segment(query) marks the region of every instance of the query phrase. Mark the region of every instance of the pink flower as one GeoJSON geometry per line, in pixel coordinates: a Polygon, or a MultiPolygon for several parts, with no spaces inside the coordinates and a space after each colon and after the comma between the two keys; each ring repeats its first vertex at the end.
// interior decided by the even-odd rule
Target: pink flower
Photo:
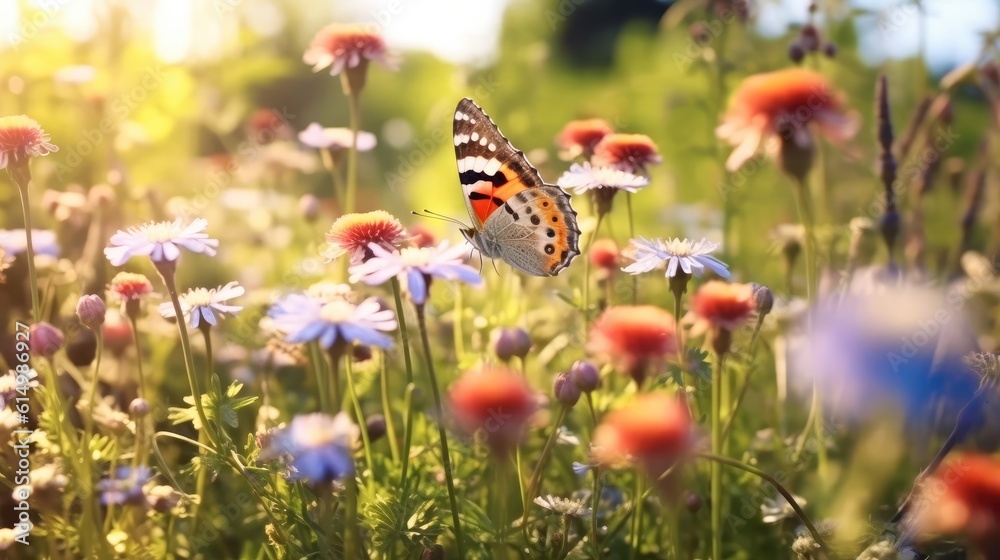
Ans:
{"type": "Polygon", "coordinates": [[[58,151],[58,147],[50,142],[50,138],[36,121],[24,115],[0,117],[0,169],[7,168],[8,164],[22,161],[32,157],[43,156],[58,151]]]}
{"type": "Polygon", "coordinates": [[[331,75],[336,75],[346,68],[352,69],[373,60],[389,68],[393,68],[394,64],[381,35],[367,30],[364,26],[356,24],[338,24],[334,23],[326,26],[318,32],[303,55],[303,61],[313,66],[313,71],[317,72],[329,66],[331,75]]]}

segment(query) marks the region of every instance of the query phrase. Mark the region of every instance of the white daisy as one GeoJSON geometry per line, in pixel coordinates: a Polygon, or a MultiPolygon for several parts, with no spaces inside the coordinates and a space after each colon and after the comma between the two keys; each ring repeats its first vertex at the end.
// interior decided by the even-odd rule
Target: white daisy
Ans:
{"type": "Polygon", "coordinates": [[[196,253],[203,253],[211,256],[215,255],[219,240],[209,238],[204,231],[207,226],[207,220],[199,218],[188,224],[179,219],[172,222],[149,222],[137,227],[131,227],[124,231],[120,230],[110,238],[111,246],[104,248],[105,255],[113,266],[122,266],[132,257],[138,255],[149,256],[154,262],[173,261],[178,259],[181,247],[196,253]]]}
{"type": "Polygon", "coordinates": [[[351,283],[362,281],[369,285],[380,285],[394,277],[399,277],[400,281],[405,284],[414,303],[420,306],[427,301],[429,280],[435,278],[459,281],[478,286],[482,281],[477,271],[463,262],[463,256],[470,249],[465,244],[449,248],[449,242],[445,240],[435,247],[418,248],[410,247],[391,252],[374,243],[368,246],[374,256],[363,263],[350,267],[351,283]]]}
{"type": "MultiPolygon", "coordinates": [[[[233,314],[242,310],[242,306],[229,305],[227,300],[244,295],[245,289],[235,281],[214,289],[198,288],[191,289],[179,296],[180,304],[184,318],[192,328],[199,328],[203,320],[212,326],[218,326],[218,318],[224,318],[226,313],[233,314]]],[[[166,302],[159,305],[159,311],[161,316],[168,319],[177,317],[172,303],[166,302]]]]}
{"type": "MultiPolygon", "coordinates": [[[[54,232],[49,230],[32,229],[32,242],[35,255],[45,255],[55,257],[59,255],[60,249],[54,232]]],[[[13,229],[11,230],[0,230],[0,246],[8,256],[15,256],[26,251],[27,243],[25,229],[13,229]]]]}
{"type": "Polygon", "coordinates": [[[727,265],[709,254],[720,247],[720,244],[711,242],[704,238],[696,242],[685,239],[674,238],[662,239],[648,239],[640,237],[639,239],[632,239],[623,254],[636,262],[621,269],[631,274],[638,274],[647,272],[666,264],[666,277],[671,278],[677,275],[679,269],[686,274],[692,274],[697,277],[702,277],[706,267],[723,278],[730,278],[730,273],[727,265]]]}
{"type": "MultiPolygon", "coordinates": [[[[304,130],[298,133],[298,138],[301,143],[312,148],[323,149],[341,150],[351,148],[354,142],[353,132],[348,128],[325,128],[318,123],[313,122],[304,130]]],[[[366,152],[374,148],[377,144],[376,136],[372,132],[359,131],[357,137],[357,151],[366,152]]]]}
{"type": "Polygon", "coordinates": [[[544,508],[559,514],[571,517],[586,517],[590,515],[591,510],[584,505],[584,503],[576,500],[562,498],[550,495],[543,497],[535,497],[534,503],[544,508]]]}
{"type": "Polygon", "coordinates": [[[648,185],[649,181],[647,177],[637,175],[611,167],[593,166],[588,162],[580,164],[573,164],[557,181],[558,185],[576,194],[582,194],[590,190],[603,188],[627,191],[633,193],[648,185]]]}
{"type": "Polygon", "coordinates": [[[12,402],[17,395],[19,389],[22,390],[32,389],[38,386],[37,373],[34,369],[30,369],[26,374],[20,376],[21,383],[19,385],[19,374],[13,370],[9,370],[7,374],[0,377],[0,409],[6,408],[7,403],[12,402]]]}
{"type": "Polygon", "coordinates": [[[381,333],[394,331],[397,327],[394,312],[381,308],[376,298],[370,298],[357,305],[344,300],[326,301],[320,298],[304,294],[291,294],[278,301],[269,312],[274,329],[285,334],[285,341],[291,343],[303,343],[316,340],[326,349],[338,342],[357,343],[386,349],[392,347],[392,339],[381,333]]]}

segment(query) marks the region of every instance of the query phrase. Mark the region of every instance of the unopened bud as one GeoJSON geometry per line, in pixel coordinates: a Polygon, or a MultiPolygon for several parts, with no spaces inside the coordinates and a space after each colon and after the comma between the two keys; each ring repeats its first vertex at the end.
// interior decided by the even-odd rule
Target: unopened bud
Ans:
{"type": "Polygon", "coordinates": [[[97,294],[88,294],[79,298],[76,308],[76,313],[82,324],[92,330],[97,330],[105,321],[106,306],[103,300],[97,294]]]}
{"type": "Polygon", "coordinates": [[[805,49],[800,42],[793,42],[789,47],[788,51],[788,55],[791,61],[796,64],[800,64],[804,59],[806,53],[805,49]]]}
{"type": "Polygon", "coordinates": [[[494,341],[494,352],[502,361],[507,362],[513,357],[517,357],[523,359],[528,353],[532,345],[531,339],[526,331],[520,328],[501,328],[494,331],[493,335],[494,341]]]}
{"type": "Polygon", "coordinates": [[[65,339],[61,331],[50,324],[45,322],[41,322],[32,326],[30,333],[29,347],[32,353],[39,356],[50,358],[64,345],[65,339]]]}
{"type": "Polygon", "coordinates": [[[554,383],[554,394],[557,400],[564,406],[568,408],[574,406],[578,401],[581,395],[581,389],[574,381],[569,373],[561,373],[556,376],[554,383]]]}
{"type": "Polygon", "coordinates": [[[581,391],[589,393],[599,388],[601,382],[599,372],[596,366],[587,361],[579,360],[574,363],[570,370],[570,374],[574,382],[581,391]]]}
{"type": "Polygon", "coordinates": [[[752,298],[755,308],[755,309],[760,316],[764,316],[771,312],[773,308],[774,300],[773,292],[767,287],[756,283],[750,283],[753,288],[753,293],[752,298]]]}
{"type": "Polygon", "coordinates": [[[146,416],[150,413],[151,409],[150,403],[145,398],[134,398],[129,405],[129,411],[132,416],[136,418],[142,418],[146,416]]]}

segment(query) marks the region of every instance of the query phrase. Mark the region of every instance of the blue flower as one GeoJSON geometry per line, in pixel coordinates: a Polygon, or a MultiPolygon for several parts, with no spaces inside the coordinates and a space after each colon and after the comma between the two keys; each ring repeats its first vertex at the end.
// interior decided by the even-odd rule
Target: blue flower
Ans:
{"type": "Polygon", "coordinates": [[[329,482],[336,479],[354,474],[353,448],[359,434],[359,429],[344,412],[333,416],[322,413],[314,413],[296,416],[288,426],[277,431],[267,439],[267,443],[261,453],[262,457],[284,457],[291,468],[290,479],[316,483],[329,482]]]}
{"type": "Polygon", "coordinates": [[[375,244],[368,245],[373,256],[363,263],[350,268],[350,282],[362,281],[369,285],[379,285],[396,276],[406,286],[412,300],[416,305],[424,305],[429,295],[428,285],[432,278],[460,281],[473,285],[478,285],[483,281],[476,270],[462,262],[462,256],[469,251],[468,245],[449,246],[449,242],[445,240],[437,246],[420,248],[409,247],[397,252],[391,252],[375,244]]]}
{"type": "Polygon", "coordinates": [[[394,331],[397,326],[394,313],[390,310],[382,309],[376,298],[370,298],[357,305],[340,298],[328,299],[306,294],[291,294],[281,299],[274,305],[269,313],[275,328],[286,335],[285,340],[290,343],[303,343],[317,340],[327,350],[338,342],[363,344],[387,349],[392,347],[392,339],[381,333],[394,331]]]}
{"type": "Polygon", "coordinates": [[[152,472],[147,466],[140,466],[136,468],[126,466],[117,468],[113,476],[103,479],[98,484],[98,489],[101,493],[101,504],[106,505],[120,505],[141,503],[145,501],[145,496],[143,492],[143,486],[153,477],[152,472]]]}

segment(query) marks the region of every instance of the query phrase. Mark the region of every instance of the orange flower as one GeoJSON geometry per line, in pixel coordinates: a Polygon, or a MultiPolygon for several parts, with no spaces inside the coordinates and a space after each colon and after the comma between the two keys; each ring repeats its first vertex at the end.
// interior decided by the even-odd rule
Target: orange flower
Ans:
{"type": "Polygon", "coordinates": [[[603,119],[573,120],[567,123],[557,138],[557,143],[561,150],[561,156],[568,160],[581,156],[590,158],[597,143],[607,135],[613,132],[611,126],[603,119]]]}
{"type": "Polygon", "coordinates": [[[924,537],[965,535],[977,547],[981,548],[986,558],[1000,550],[1000,460],[983,455],[966,455],[947,461],[923,482],[909,519],[918,533],[924,537]]]}
{"type": "Polygon", "coordinates": [[[686,405],[677,397],[661,392],[643,394],[624,407],[607,414],[595,432],[593,439],[592,458],[601,465],[611,467],[634,462],[644,469],[650,477],[658,477],[689,450],[693,442],[691,421],[686,405]]]}
{"type": "Polygon", "coordinates": [[[374,60],[388,67],[392,66],[387,48],[381,35],[359,24],[338,24],[334,23],[326,26],[317,33],[303,56],[303,61],[313,66],[313,71],[319,71],[330,66],[330,75],[337,75],[343,70],[366,66],[369,61],[374,60]]]}
{"type": "Polygon", "coordinates": [[[747,284],[730,284],[720,281],[710,281],[701,286],[693,296],[690,303],[691,311],[699,326],[696,332],[704,332],[705,328],[732,330],[739,328],[753,313],[755,309],[753,285],[747,284]]]}
{"type": "Polygon", "coordinates": [[[589,257],[592,265],[599,269],[612,273],[618,269],[619,265],[619,251],[615,242],[610,239],[599,239],[592,244],[589,250],[589,257]]]}
{"type": "MultiPolygon", "coordinates": [[[[858,131],[857,114],[845,112],[841,98],[821,74],[800,67],[771,72],[753,75],[745,79],[733,95],[722,123],[716,130],[716,135],[737,147],[727,160],[727,169],[734,172],[755,155],[767,141],[779,138],[789,140],[802,149],[811,148],[812,142],[809,125],[814,124],[826,137],[835,142],[847,141],[858,131]]],[[[767,146],[772,153],[777,152],[775,143],[767,146]]]]}
{"type": "Polygon", "coordinates": [[[459,428],[469,435],[481,430],[485,431],[488,443],[495,452],[507,453],[516,446],[522,435],[527,422],[538,406],[536,398],[522,376],[509,369],[501,367],[474,369],[462,375],[450,388],[449,397],[451,408],[459,428]]]}
{"type": "Polygon", "coordinates": [[[337,219],[326,235],[326,239],[330,246],[324,254],[329,261],[349,253],[351,265],[360,264],[372,256],[369,244],[376,244],[391,252],[407,239],[407,234],[399,220],[387,212],[380,210],[371,212],[347,214],[337,219]]]}
{"type": "Polygon", "coordinates": [[[0,169],[7,168],[9,164],[16,164],[32,157],[43,156],[58,151],[58,147],[50,142],[50,138],[36,121],[24,115],[0,117],[0,169]]]}
{"type": "Polygon", "coordinates": [[[662,159],[655,144],[649,136],[642,134],[611,133],[603,137],[595,146],[592,164],[598,167],[605,166],[612,167],[632,173],[644,173],[647,165],[661,163],[662,159]]]}
{"type": "Polygon", "coordinates": [[[653,306],[615,306],[607,309],[595,322],[591,328],[586,349],[598,359],[612,364],[622,373],[629,374],[640,386],[651,368],[659,364],[677,351],[676,325],[672,314],[653,306]]]}

